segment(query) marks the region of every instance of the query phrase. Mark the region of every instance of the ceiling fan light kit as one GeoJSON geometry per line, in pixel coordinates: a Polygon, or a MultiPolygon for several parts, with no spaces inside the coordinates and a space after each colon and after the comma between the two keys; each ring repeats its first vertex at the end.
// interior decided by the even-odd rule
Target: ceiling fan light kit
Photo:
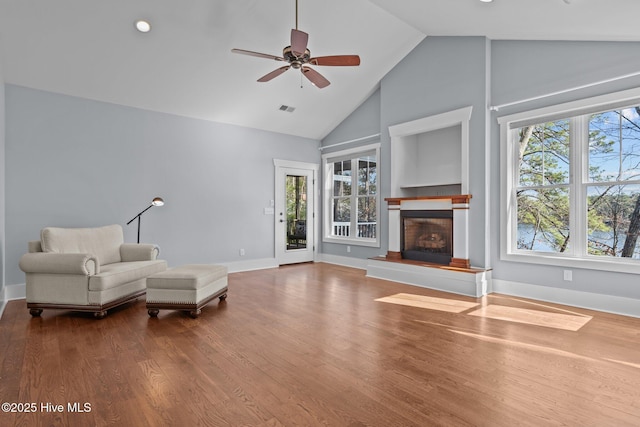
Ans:
{"type": "Polygon", "coordinates": [[[283,66],[263,76],[256,81],[261,82],[267,82],[280,75],[291,68],[301,71],[304,76],[313,84],[319,88],[327,87],[330,83],[327,79],[308,65],[321,66],[356,66],[360,65],[360,59],[358,55],[338,55],[318,57],[311,57],[310,51],[307,47],[309,35],[297,29],[298,17],[298,9],[296,0],[296,28],[291,30],[291,44],[283,49],[282,57],[241,49],[232,49],[233,53],[241,54],[279,61],[288,63],[288,65],[283,66]]]}

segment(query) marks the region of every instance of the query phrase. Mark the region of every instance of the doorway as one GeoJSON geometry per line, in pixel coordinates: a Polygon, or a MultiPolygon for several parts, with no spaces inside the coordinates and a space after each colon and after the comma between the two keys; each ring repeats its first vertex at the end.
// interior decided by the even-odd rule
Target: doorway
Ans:
{"type": "Polygon", "coordinates": [[[315,218],[316,196],[315,183],[318,165],[305,163],[279,160],[273,160],[276,168],[275,199],[275,256],[279,265],[314,261],[316,230],[315,218]]]}

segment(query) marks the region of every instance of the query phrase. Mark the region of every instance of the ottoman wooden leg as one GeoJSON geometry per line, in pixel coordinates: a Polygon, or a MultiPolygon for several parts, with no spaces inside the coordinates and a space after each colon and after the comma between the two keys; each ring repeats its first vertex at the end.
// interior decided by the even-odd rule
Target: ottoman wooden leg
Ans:
{"type": "Polygon", "coordinates": [[[221,301],[225,301],[227,297],[227,294],[225,293],[219,297],[220,302],[221,301]]]}
{"type": "Polygon", "coordinates": [[[37,309],[31,308],[30,311],[31,316],[35,317],[39,317],[43,311],[42,309],[37,309]]]}
{"type": "Polygon", "coordinates": [[[198,317],[201,312],[201,309],[198,308],[198,309],[191,310],[189,313],[190,316],[195,319],[196,318],[198,317]]]}
{"type": "Polygon", "coordinates": [[[93,313],[94,317],[97,319],[102,319],[106,317],[107,313],[106,309],[101,311],[98,311],[93,313]]]}
{"type": "Polygon", "coordinates": [[[152,317],[157,317],[159,312],[159,309],[149,309],[148,312],[149,316],[152,317]]]}

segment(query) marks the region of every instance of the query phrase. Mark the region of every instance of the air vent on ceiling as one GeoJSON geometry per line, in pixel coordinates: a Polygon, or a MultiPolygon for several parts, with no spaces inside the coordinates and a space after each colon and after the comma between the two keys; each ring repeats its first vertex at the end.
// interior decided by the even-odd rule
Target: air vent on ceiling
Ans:
{"type": "Polygon", "coordinates": [[[280,111],[293,112],[295,109],[295,107],[293,107],[285,105],[281,105],[279,108],[280,111]]]}

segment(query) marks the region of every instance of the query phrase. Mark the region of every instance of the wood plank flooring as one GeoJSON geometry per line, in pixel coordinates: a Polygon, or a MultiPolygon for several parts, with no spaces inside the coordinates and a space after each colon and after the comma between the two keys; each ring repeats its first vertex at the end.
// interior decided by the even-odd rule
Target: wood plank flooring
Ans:
{"type": "Polygon", "coordinates": [[[86,314],[45,310],[41,318],[30,318],[25,301],[9,301],[0,323],[0,395],[2,402],[36,403],[36,413],[0,413],[0,426],[318,426],[640,426],[640,319],[631,318],[501,295],[471,298],[365,277],[363,270],[320,263],[230,274],[228,300],[207,305],[196,320],[183,313],[161,310],[158,318],[148,317],[143,299],[112,311],[101,321],[86,314]],[[62,412],[47,412],[47,403],[64,406],[62,412]],[[84,409],[87,402],[90,411],[70,412],[68,404],[84,409]]]}

